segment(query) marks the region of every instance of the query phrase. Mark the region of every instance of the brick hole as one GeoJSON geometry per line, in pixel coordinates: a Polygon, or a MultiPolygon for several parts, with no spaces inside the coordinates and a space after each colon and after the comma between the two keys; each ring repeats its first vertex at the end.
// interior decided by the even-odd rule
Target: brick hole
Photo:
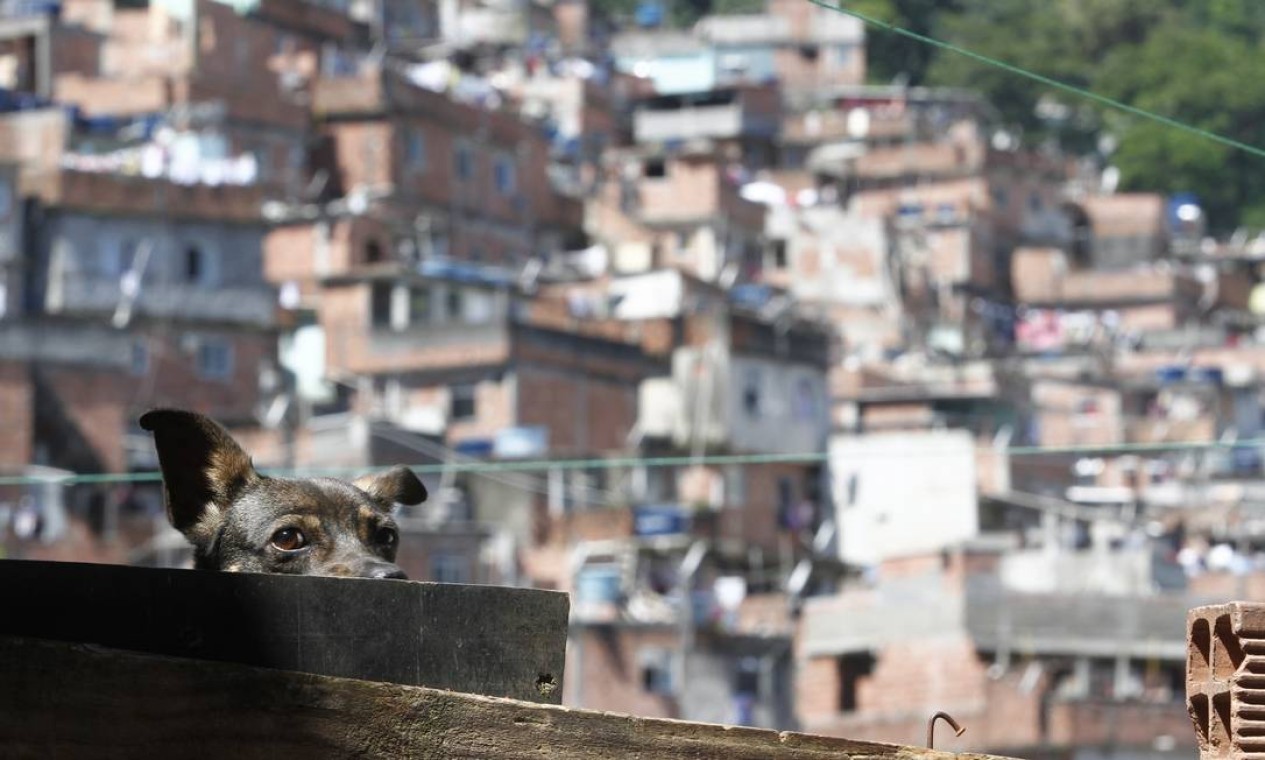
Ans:
{"type": "Polygon", "coordinates": [[[1194,694],[1190,699],[1192,719],[1196,727],[1197,737],[1201,750],[1207,749],[1209,742],[1209,724],[1210,714],[1208,698],[1206,694],[1194,694]]]}
{"type": "Polygon", "coordinates": [[[1212,696],[1212,713],[1210,717],[1208,740],[1210,746],[1219,752],[1223,752],[1229,750],[1231,731],[1230,727],[1231,719],[1231,696],[1229,692],[1221,692],[1212,696]]]}
{"type": "Polygon", "coordinates": [[[550,696],[558,687],[557,681],[552,674],[540,674],[536,680],[535,685],[537,692],[546,697],[550,696]]]}
{"type": "Polygon", "coordinates": [[[1212,652],[1213,676],[1219,680],[1229,680],[1246,657],[1241,643],[1233,632],[1229,615],[1224,615],[1217,618],[1214,630],[1217,645],[1212,652]]]}
{"type": "Polygon", "coordinates": [[[1188,676],[1192,682],[1202,684],[1209,680],[1209,676],[1211,664],[1211,627],[1207,619],[1201,618],[1193,622],[1190,632],[1190,641],[1191,645],[1188,651],[1188,676]]]}

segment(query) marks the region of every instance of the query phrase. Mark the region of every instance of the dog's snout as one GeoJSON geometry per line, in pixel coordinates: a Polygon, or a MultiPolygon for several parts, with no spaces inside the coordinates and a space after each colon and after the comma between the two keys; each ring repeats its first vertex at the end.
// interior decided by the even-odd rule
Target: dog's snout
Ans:
{"type": "Polygon", "coordinates": [[[346,577],[380,579],[408,579],[406,573],[396,564],[379,560],[368,559],[370,560],[355,560],[330,564],[315,574],[339,577],[346,577]]]}
{"type": "Polygon", "coordinates": [[[379,565],[371,568],[368,573],[368,577],[372,578],[387,579],[407,579],[406,573],[396,565],[379,565]]]}

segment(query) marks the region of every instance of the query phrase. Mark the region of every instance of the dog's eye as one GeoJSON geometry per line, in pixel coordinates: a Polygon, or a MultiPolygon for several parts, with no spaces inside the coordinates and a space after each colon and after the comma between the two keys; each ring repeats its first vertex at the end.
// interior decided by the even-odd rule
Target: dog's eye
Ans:
{"type": "Polygon", "coordinates": [[[279,530],[272,536],[271,541],[272,546],[277,549],[283,551],[296,551],[307,546],[307,540],[303,533],[297,528],[284,528],[279,530]]]}
{"type": "Polygon", "coordinates": [[[398,540],[398,534],[395,528],[389,527],[380,527],[375,533],[375,539],[378,544],[389,546],[394,546],[398,540]]]}

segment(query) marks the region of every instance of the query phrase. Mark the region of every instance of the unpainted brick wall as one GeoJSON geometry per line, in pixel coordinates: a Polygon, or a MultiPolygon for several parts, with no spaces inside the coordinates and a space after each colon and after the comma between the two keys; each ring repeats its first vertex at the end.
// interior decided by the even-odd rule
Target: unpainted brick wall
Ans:
{"type": "Polygon", "coordinates": [[[0,362],[0,420],[4,420],[5,432],[0,438],[0,471],[12,472],[31,462],[33,436],[33,388],[29,369],[25,364],[16,362],[0,362]]]}
{"type": "Polygon", "coordinates": [[[1242,602],[1200,607],[1190,610],[1187,619],[1187,662],[1186,675],[1187,707],[1195,728],[1202,760],[1217,758],[1255,758],[1265,755],[1265,611],[1265,604],[1242,602]]]}
{"type": "Polygon", "coordinates": [[[679,635],[673,628],[662,626],[613,626],[584,626],[576,629],[567,648],[568,660],[564,687],[570,696],[564,698],[573,704],[577,681],[584,709],[613,711],[645,717],[674,718],[680,714],[674,697],[648,692],[642,682],[641,653],[647,649],[679,651],[679,635]]]}

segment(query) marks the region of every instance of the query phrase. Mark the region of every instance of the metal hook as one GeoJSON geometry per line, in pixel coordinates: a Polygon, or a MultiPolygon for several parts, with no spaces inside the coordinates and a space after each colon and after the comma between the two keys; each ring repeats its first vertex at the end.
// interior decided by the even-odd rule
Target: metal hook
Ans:
{"type": "Polygon", "coordinates": [[[934,733],[937,720],[943,719],[954,729],[955,735],[960,737],[966,729],[960,726],[956,720],[944,711],[938,711],[932,716],[928,722],[927,735],[927,747],[934,750],[934,733]]]}

